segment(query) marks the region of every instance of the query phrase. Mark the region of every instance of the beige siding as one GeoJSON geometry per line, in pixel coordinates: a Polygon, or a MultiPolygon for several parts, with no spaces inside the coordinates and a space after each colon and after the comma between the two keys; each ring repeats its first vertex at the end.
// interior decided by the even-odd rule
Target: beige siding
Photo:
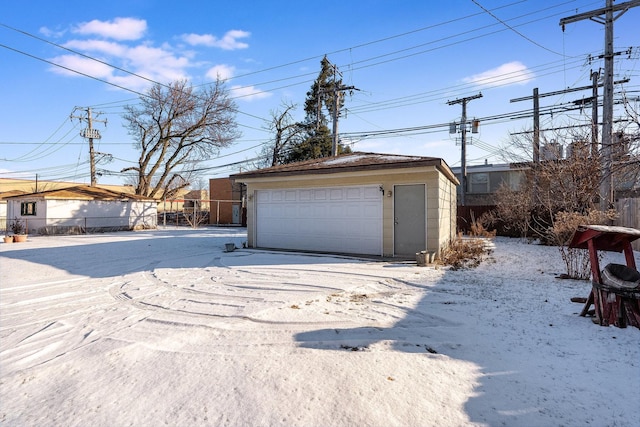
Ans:
{"type": "Polygon", "coordinates": [[[456,185],[442,175],[440,175],[440,180],[438,200],[439,204],[439,240],[438,242],[439,248],[443,248],[455,237],[456,231],[456,185]]]}
{"type": "Polygon", "coordinates": [[[247,184],[247,210],[248,244],[250,248],[255,246],[255,214],[254,195],[257,190],[292,188],[301,188],[362,185],[380,185],[385,193],[383,200],[383,256],[393,256],[394,244],[393,236],[394,230],[393,193],[394,185],[403,184],[425,184],[427,189],[427,246],[426,250],[438,252],[451,237],[452,227],[455,233],[455,216],[450,219],[451,205],[455,206],[455,185],[434,167],[421,167],[408,169],[381,170],[372,172],[351,172],[332,174],[314,174],[298,175],[287,177],[272,177],[248,178],[243,181],[247,184]]]}

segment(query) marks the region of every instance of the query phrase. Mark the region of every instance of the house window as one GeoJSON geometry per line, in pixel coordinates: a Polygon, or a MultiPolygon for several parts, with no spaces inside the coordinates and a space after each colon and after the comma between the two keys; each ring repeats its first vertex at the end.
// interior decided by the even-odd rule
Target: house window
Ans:
{"type": "Polygon", "coordinates": [[[489,177],[489,173],[474,173],[470,175],[470,186],[469,193],[480,194],[489,192],[488,191],[489,177]]]}
{"type": "Polygon", "coordinates": [[[36,214],[36,202],[22,202],[21,205],[21,216],[35,216],[36,214]]]}
{"type": "Polygon", "coordinates": [[[490,180],[489,193],[496,193],[503,185],[507,185],[512,189],[509,185],[510,172],[504,171],[498,172],[490,172],[490,180]]]}

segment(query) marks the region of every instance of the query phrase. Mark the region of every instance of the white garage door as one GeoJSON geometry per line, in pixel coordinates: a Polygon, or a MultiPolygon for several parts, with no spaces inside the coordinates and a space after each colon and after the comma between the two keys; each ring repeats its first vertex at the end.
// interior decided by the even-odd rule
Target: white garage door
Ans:
{"type": "Polygon", "coordinates": [[[363,254],[382,255],[382,195],[379,184],[375,186],[359,186],[304,189],[260,190],[256,192],[256,247],[273,248],[363,254]]]}

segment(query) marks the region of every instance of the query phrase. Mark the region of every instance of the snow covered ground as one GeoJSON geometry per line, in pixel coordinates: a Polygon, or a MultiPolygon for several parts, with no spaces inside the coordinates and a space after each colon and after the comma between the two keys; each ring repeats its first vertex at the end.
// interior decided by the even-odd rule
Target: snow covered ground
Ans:
{"type": "MultiPolygon", "coordinates": [[[[0,424],[10,426],[466,426],[637,426],[640,419],[640,329],[598,326],[578,315],[583,305],[570,302],[571,296],[587,297],[590,283],[554,278],[564,271],[557,248],[530,245],[514,239],[495,238],[493,257],[474,270],[458,271],[399,262],[380,262],[343,257],[240,249],[225,253],[225,242],[242,246],[246,229],[168,229],[153,231],[82,236],[30,237],[27,243],[0,245],[0,424]]],[[[624,262],[623,254],[611,254],[602,262],[624,262]]]]}

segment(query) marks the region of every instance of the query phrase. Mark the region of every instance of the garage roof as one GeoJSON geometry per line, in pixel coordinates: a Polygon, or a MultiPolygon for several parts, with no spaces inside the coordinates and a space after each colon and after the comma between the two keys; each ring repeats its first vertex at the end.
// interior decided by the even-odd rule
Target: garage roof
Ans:
{"type": "Polygon", "coordinates": [[[240,181],[244,178],[255,178],[277,176],[289,176],[302,175],[311,173],[326,174],[354,171],[360,171],[405,168],[414,168],[428,166],[433,166],[458,185],[458,180],[443,159],[430,157],[358,152],[354,152],[334,157],[328,157],[287,164],[235,174],[229,178],[240,181]]]}
{"type": "Polygon", "coordinates": [[[24,194],[7,197],[5,199],[20,199],[24,198],[35,199],[58,200],[101,200],[105,201],[112,200],[128,200],[151,201],[154,199],[122,192],[118,192],[98,187],[93,187],[85,185],[71,187],[51,190],[33,193],[24,194]]]}

